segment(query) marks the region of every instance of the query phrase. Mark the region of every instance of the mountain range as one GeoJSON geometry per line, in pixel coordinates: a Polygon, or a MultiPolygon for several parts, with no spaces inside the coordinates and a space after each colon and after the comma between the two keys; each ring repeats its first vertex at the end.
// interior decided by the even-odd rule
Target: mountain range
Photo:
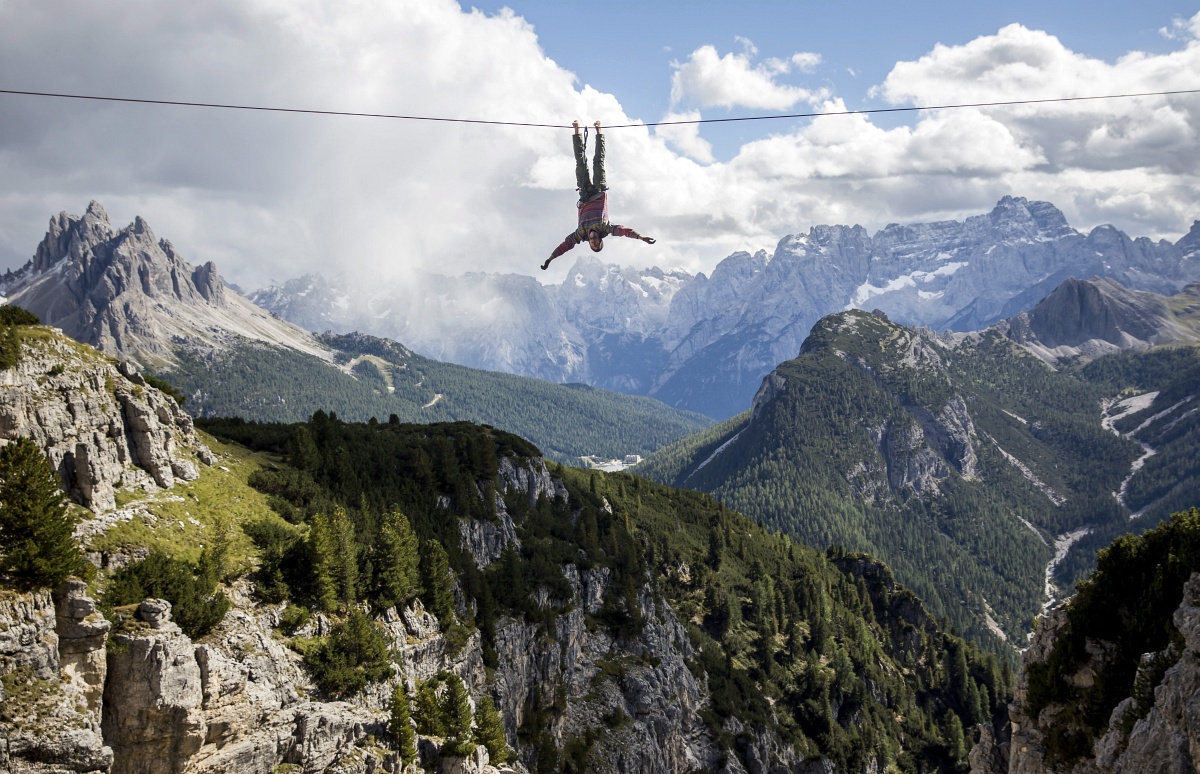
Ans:
{"type": "Polygon", "coordinates": [[[141,217],[125,228],[113,228],[102,206],[92,201],[83,217],[62,213],[52,218],[44,239],[27,265],[0,278],[0,294],[78,341],[164,377],[182,391],[197,416],[233,416],[260,421],[303,421],[320,409],[351,420],[377,419],[410,422],[468,420],[510,429],[538,442],[552,459],[568,461],[587,454],[619,459],[631,454],[644,455],[668,441],[709,424],[708,418],[668,407],[655,400],[576,385],[563,385],[504,373],[480,371],[423,357],[397,343],[364,335],[318,337],[262,309],[226,287],[213,263],[194,268],[165,240],[159,240],[141,217]]]}
{"type": "Polygon", "coordinates": [[[529,276],[476,273],[457,278],[422,273],[389,284],[372,277],[369,291],[342,280],[309,275],[249,294],[254,303],[312,331],[362,331],[403,341],[421,354],[477,367],[652,396],[668,404],[722,420],[743,410],[774,365],[795,356],[813,324],[824,315],[852,308],[880,309],[896,322],[952,331],[978,330],[1028,310],[1069,277],[1111,279],[1131,290],[1172,295],[1200,276],[1200,220],[1176,243],[1131,237],[1108,225],[1082,234],[1050,203],[1004,196],[990,212],[959,221],[889,225],[872,236],[861,226],[815,226],[806,233],[782,237],[772,253],[733,253],[708,275],[620,268],[583,254],[558,285],[542,285],[529,276]]]}

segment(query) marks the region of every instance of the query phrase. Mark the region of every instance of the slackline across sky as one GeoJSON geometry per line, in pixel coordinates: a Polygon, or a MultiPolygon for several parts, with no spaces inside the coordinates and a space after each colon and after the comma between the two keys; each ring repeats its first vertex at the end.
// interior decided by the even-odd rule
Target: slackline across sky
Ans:
{"type": "MultiPolygon", "coordinates": [[[[562,124],[357,112],[264,106],[179,101],[0,89],[0,94],[49,98],[83,100],[116,103],[190,107],[216,109],[399,120],[563,129],[572,128],[570,124],[562,124]]],[[[608,125],[604,126],[605,130],[642,127],[824,117],[828,116],[861,115],[1057,103],[1148,97],[1159,97],[1200,94],[1199,89],[1064,97],[917,106],[718,118],[676,120],[608,125]]]]}

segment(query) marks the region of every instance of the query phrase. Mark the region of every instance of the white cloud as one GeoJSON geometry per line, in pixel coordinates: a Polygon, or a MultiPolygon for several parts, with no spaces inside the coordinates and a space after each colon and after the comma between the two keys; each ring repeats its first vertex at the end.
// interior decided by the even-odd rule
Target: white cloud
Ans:
{"type": "Polygon", "coordinates": [[[1169,40],[1186,40],[1190,38],[1200,38],[1200,12],[1189,19],[1185,19],[1181,17],[1174,18],[1170,26],[1161,28],[1159,32],[1165,38],[1169,40]]]}
{"type": "MultiPolygon", "coordinates": [[[[79,214],[94,197],[122,224],[141,214],[193,264],[215,259],[223,275],[250,289],[317,270],[371,279],[416,268],[447,274],[516,271],[555,280],[535,269],[576,222],[570,130],[302,116],[76,102],[0,96],[0,259],[14,267],[31,256],[50,216],[63,209],[79,214]]],[[[890,222],[954,218],[985,211],[1006,193],[1054,202],[1080,229],[1110,221],[1134,235],[1175,238],[1199,214],[1200,96],[1068,103],[914,114],[912,125],[883,127],[862,115],[821,117],[748,142],[722,160],[695,125],[611,130],[607,137],[612,219],[660,239],[654,247],[619,239],[603,253],[613,263],[707,270],[734,250],[772,249],[780,237],[820,224],[862,224],[872,231],[890,222]]],[[[185,7],[143,0],[79,3],[66,15],[46,3],[0,1],[0,72],[18,89],[564,124],[574,118],[632,124],[617,97],[586,86],[542,51],[531,25],[508,11],[494,16],[463,10],[452,0],[214,0],[185,7]]],[[[1200,70],[1199,14],[1174,52],[1161,55],[1132,53],[1110,64],[1071,51],[1050,35],[1015,25],[957,47],[938,46],[917,61],[898,63],[876,93],[890,104],[902,105],[1195,88],[1187,79],[1200,70]]],[[[778,110],[807,100],[827,112],[846,109],[842,101],[778,82],[779,74],[817,64],[816,54],[758,62],[747,42],[739,55],[702,47],[674,69],[675,115],[698,118],[703,107],[729,105],[778,110]]]]}
{"type": "Polygon", "coordinates": [[[669,113],[660,120],[667,125],[661,124],[655,127],[655,134],[671,143],[680,153],[701,163],[710,164],[715,160],[711,143],[700,137],[698,123],[668,123],[677,121],[694,122],[702,119],[699,110],[680,113],[669,113]]]}
{"type": "MultiPolygon", "coordinates": [[[[1010,183],[1014,192],[1032,196],[1035,189],[1066,212],[1069,220],[1080,225],[1113,222],[1137,234],[1140,228],[1164,237],[1199,216],[1200,188],[1194,181],[1200,170],[1200,95],[1091,100],[947,111],[923,117],[922,126],[948,116],[984,118],[1003,129],[1003,137],[985,143],[1000,180],[1010,183]],[[1138,203],[1145,192],[1157,202],[1158,214],[1138,203]]],[[[1134,51],[1110,63],[1071,51],[1052,35],[1015,24],[961,46],[939,46],[917,61],[898,63],[875,93],[893,104],[948,104],[1173,91],[1196,88],[1194,73],[1200,72],[1200,16],[1177,28],[1188,31],[1179,50],[1158,56],[1134,51]]],[[[965,146],[945,144],[940,152],[953,154],[965,146]]]]}
{"type": "Polygon", "coordinates": [[[686,62],[673,62],[671,101],[673,105],[694,104],[702,108],[714,107],[786,110],[800,102],[820,98],[824,93],[777,82],[776,78],[789,72],[795,67],[806,70],[816,65],[821,58],[812,54],[796,54],[789,60],[770,58],[756,64],[752,61],[757,51],[750,42],[739,38],[744,47],[743,52],[719,55],[715,46],[706,45],[694,50],[686,62]]]}
{"type": "Polygon", "coordinates": [[[820,54],[808,52],[801,52],[793,55],[790,60],[791,64],[798,70],[805,73],[811,73],[824,60],[820,54]]]}

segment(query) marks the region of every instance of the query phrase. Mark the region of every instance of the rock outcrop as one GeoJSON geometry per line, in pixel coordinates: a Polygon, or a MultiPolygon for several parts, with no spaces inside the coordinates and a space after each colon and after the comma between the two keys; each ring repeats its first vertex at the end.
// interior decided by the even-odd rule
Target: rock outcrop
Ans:
{"type": "Polygon", "coordinates": [[[53,592],[41,591],[28,594],[0,593],[0,678],[4,678],[0,692],[0,771],[4,774],[65,774],[69,772],[108,772],[113,762],[113,752],[102,737],[100,692],[106,678],[105,647],[109,625],[95,610],[94,604],[86,595],[86,587],[78,581],[69,581],[53,592]]]}
{"type": "Polygon", "coordinates": [[[65,489],[74,501],[97,512],[114,508],[116,486],[171,487],[177,479],[189,481],[199,476],[198,465],[213,457],[194,432],[192,419],[174,400],[148,384],[129,363],[116,363],[50,329],[30,328],[31,335],[25,336],[19,364],[0,373],[0,441],[27,436],[45,450],[65,489]]]}
{"type": "MultiPolygon", "coordinates": [[[[1059,607],[1043,618],[1023,658],[1023,665],[1010,710],[1012,722],[1011,744],[1006,750],[995,744],[990,734],[984,734],[971,757],[973,774],[1128,774],[1139,772],[1161,772],[1165,774],[1189,774],[1200,769],[1200,573],[1193,574],[1186,583],[1182,601],[1172,618],[1184,641],[1181,652],[1173,645],[1163,654],[1144,654],[1139,672],[1154,680],[1153,665],[1161,659],[1174,662],[1153,687],[1153,701],[1142,717],[1138,716],[1132,696],[1119,703],[1113,711],[1105,733],[1091,742],[1091,753],[1072,765],[1053,762],[1044,729],[1065,707],[1053,704],[1042,709],[1038,717],[1029,717],[1030,665],[1047,661],[1067,620],[1068,606],[1059,607]]],[[[1108,651],[1104,643],[1088,641],[1089,661],[1070,677],[1073,684],[1084,687],[1094,680],[1108,651]]]]}
{"type": "Polygon", "coordinates": [[[1148,292],[1130,290],[1111,279],[1094,278],[1086,281],[1071,277],[1027,312],[1023,312],[999,324],[1009,337],[1048,362],[1076,356],[1092,358],[1126,349],[1146,349],[1159,344],[1198,340],[1200,334],[1175,307],[1186,305],[1188,297],[1185,292],[1176,297],[1167,297],[1148,292]]]}

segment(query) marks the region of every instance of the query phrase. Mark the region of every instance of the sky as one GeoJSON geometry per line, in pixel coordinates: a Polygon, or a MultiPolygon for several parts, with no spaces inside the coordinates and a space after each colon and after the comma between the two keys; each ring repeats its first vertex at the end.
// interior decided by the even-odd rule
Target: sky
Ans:
{"type": "MultiPolygon", "coordinates": [[[[140,0],[0,0],[0,89],[529,123],[644,124],[607,131],[611,220],[657,238],[655,245],[610,237],[601,260],[626,266],[707,271],[733,251],[772,250],[780,238],[823,224],[863,225],[872,233],[889,224],[955,219],[988,212],[1005,194],[1053,202],[1081,232],[1108,223],[1136,236],[1177,241],[1200,216],[1200,94],[997,107],[645,127],[648,123],[1200,89],[1200,3],[1013,0],[1005,3],[875,0],[584,2],[557,0],[462,5],[452,0],[216,0],[187,4],[140,0]]],[[[0,94],[0,270],[28,262],[56,212],[80,214],[97,199],[119,227],[139,215],[193,265],[214,260],[223,277],[249,291],[314,271],[364,283],[413,273],[515,272],[560,282],[574,253],[542,273],[537,266],[576,224],[570,130],[137,105],[0,94]]]]}

